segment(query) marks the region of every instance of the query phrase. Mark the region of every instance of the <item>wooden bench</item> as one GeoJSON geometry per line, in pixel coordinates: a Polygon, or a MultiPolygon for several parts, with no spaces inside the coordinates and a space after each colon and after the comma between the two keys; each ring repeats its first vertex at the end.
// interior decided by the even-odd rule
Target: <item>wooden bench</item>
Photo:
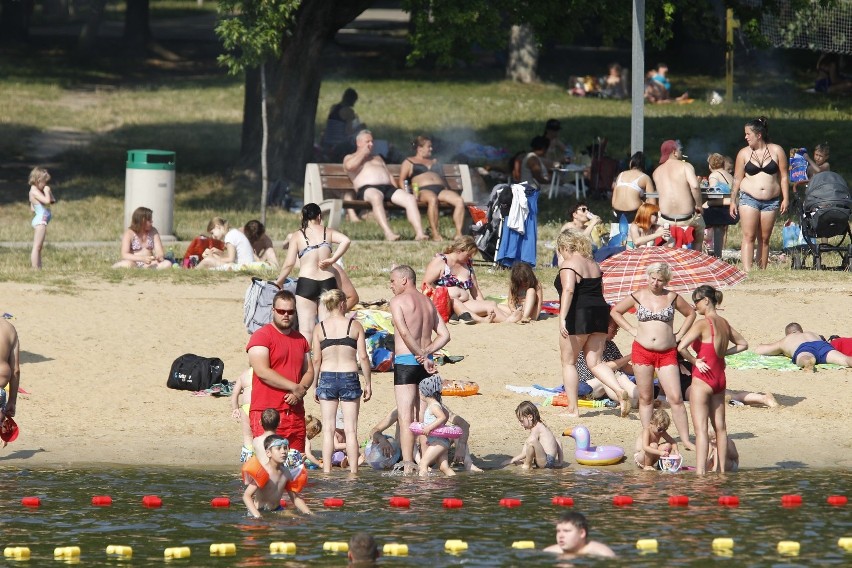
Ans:
{"type": "MultiPolygon", "coordinates": [[[[343,198],[347,192],[354,192],[354,187],[342,164],[316,163],[309,163],[306,167],[304,185],[304,202],[318,204],[328,225],[333,228],[340,228],[343,207],[359,210],[372,209],[371,203],[364,200],[349,200],[344,203],[343,198]]],[[[443,164],[444,176],[450,189],[460,192],[465,203],[473,203],[473,187],[469,166],[464,164],[443,164]]],[[[400,165],[390,163],[387,168],[396,180],[399,176],[400,165]]],[[[385,201],[386,210],[404,210],[389,201],[385,201]]],[[[418,202],[419,209],[426,210],[426,205],[418,202]]],[[[441,209],[452,210],[452,207],[441,204],[441,209]]]]}

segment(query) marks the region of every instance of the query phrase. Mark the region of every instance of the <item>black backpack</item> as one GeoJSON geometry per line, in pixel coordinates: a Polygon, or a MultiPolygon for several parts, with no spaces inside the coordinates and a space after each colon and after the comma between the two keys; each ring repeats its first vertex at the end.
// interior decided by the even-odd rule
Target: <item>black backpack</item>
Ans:
{"type": "Polygon", "coordinates": [[[191,354],[184,354],[176,359],[171,366],[166,387],[179,390],[199,391],[208,389],[215,384],[224,384],[228,381],[223,380],[224,364],[220,358],[209,358],[191,354]]]}

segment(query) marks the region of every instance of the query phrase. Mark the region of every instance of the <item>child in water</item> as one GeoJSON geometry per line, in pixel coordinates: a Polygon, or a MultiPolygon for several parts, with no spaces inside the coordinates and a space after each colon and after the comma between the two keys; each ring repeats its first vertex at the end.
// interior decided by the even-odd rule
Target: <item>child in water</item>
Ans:
{"type": "Polygon", "coordinates": [[[445,425],[449,417],[449,413],[441,401],[442,380],[439,376],[433,375],[420,382],[419,388],[420,394],[426,405],[423,418],[423,433],[426,437],[426,444],[422,449],[419,470],[420,476],[427,476],[431,465],[437,463],[440,470],[447,476],[457,475],[449,465],[448,452],[451,442],[447,438],[428,435],[435,429],[445,425]]]}
{"type": "Polygon", "coordinates": [[[530,469],[534,466],[540,468],[555,468],[563,466],[563,454],[561,446],[554,435],[542,421],[538,409],[531,401],[523,401],[516,409],[516,416],[523,427],[529,431],[529,436],[523,446],[521,453],[507,461],[504,465],[522,463],[522,469],[530,469]]]}
{"type": "Polygon", "coordinates": [[[31,255],[31,266],[35,269],[42,269],[42,264],[41,254],[46,235],[47,226],[52,217],[49,205],[56,202],[51,190],[47,183],[52,179],[47,170],[41,167],[36,167],[31,172],[29,178],[29,199],[31,210],[35,213],[30,225],[34,228],[34,237],[31,255]]]}
{"type": "Polygon", "coordinates": [[[675,456],[679,455],[676,441],[666,432],[670,424],[670,417],[662,408],[654,409],[649,426],[643,429],[641,434],[637,440],[634,458],[636,465],[640,468],[647,470],[653,470],[660,457],[675,456]]]}
{"type": "Polygon", "coordinates": [[[288,494],[293,505],[304,514],[312,514],[304,501],[298,494],[304,488],[307,478],[303,465],[299,464],[294,472],[285,464],[289,451],[289,443],[286,438],[273,434],[264,439],[263,446],[268,462],[262,465],[256,465],[260,462],[253,458],[243,466],[243,472],[247,486],[244,492],[243,499],[250,515],[255,518],[261,518],[261,511],[277,511],[283,508],[280,501],[284,493],[288,494]]]}

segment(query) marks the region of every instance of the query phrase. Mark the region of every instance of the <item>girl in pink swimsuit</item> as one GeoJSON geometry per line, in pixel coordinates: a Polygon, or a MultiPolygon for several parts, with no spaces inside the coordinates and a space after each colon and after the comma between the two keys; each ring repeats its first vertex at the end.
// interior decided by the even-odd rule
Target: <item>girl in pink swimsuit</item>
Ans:
{"type": "MultiPolygon", "coordinates": [[[[709,444],[708,417],[714,429],[718,443],[719,458],[718,463],[721,471],[725,471],[727,436],[725,416],[725,355],[738,353],[747,349],[748,344],[741,334],[716,312],[716,307],[722,302],[722,293],[705,284],[694,291],[692,297],[696,311],[705,318],[697,321],[681,339],[678,348],[685,359],[693,364],[693,379],[689,397],[689,402],[696,439],[696,456],[707,456],[709,444]],[[694,357],[689,350],[690,345],[696,353],[694,357]],[[729,343],[735,344],[729,348],[729,343]]],[[[706,473],[706,460],[698,458],[696,470],[700,474],[706,473]]]]}

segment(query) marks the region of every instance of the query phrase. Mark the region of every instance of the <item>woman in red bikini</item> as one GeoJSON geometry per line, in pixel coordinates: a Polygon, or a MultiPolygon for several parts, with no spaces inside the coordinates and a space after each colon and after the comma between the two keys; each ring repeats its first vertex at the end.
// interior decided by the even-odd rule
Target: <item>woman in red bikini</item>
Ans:
{"type": "Polygon", "coordinates": [[[693,292],[692,298],[698,313],[705,317],[689,329],[679,342],[678,349],[685,359],[693,363],[692,384],[689,396],[689,401],[696,441],[697,464],[696,469],[698,474],[706,474],[706,461],[701,457],[707,455],[709,446],[708,417],[716,434],[719,470],[724,472],[728,447],[725,414],[725,391],[726,387],[725,366],[725,355],[738,353],[747,350],[748,344],[744,337],[716,312],[716,307],[722,302],[722,293],[707,285],[702,285],[693,292]],[[688,349],[691,344],[695,357],[688,349]],[[735,344],[729,348],[730,343],[735,344]]]}
{"type": "Polygon", "coordinates": [[[695,313],[691,306],[676,293],[665,288],[672,276],[670,267],[664,263],[653,263],[647,267],[648,287],[631,294],[617,304],[610,314],[617,324],[634,336],[631,358],[639,391],[639,413],[643,428],[647,428],[650,423],[653,407],[653,382],[655,369],[672,411],[672,416],[682,443],[689,450],[695,449],[689,438],[688,419],[680,388],[680,377],[677,359],[677,345],[681,338],[691,326],[695,318],[695,313]],[[623,314],[635,306],[637,321],[635,326],[628,323],[623,314]],[[682,314],[685,319],[678,330],[674,331],[673,323],[676,311],[682,314]]]}

